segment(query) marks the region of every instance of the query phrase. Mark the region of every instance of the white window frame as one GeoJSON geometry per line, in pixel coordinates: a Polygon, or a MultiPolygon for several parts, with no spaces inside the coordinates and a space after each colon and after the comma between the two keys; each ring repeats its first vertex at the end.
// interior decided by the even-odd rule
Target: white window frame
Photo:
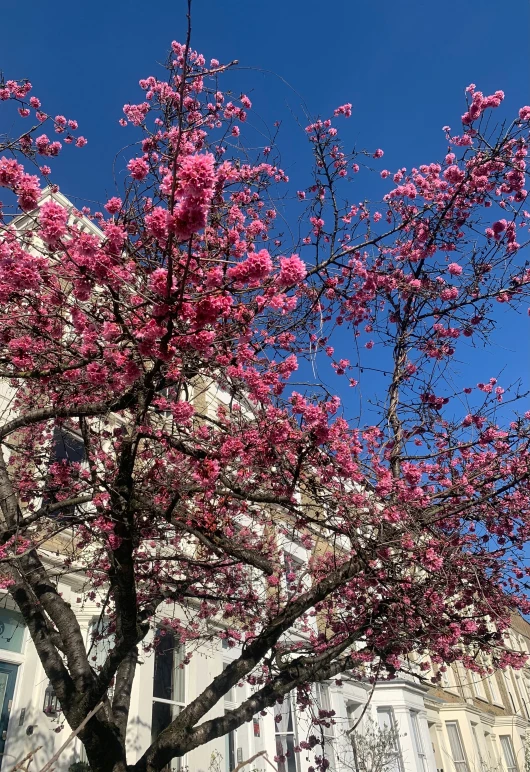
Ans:
{"type": "MultiPolygon", "coordinates": [[[[153,686],[152,697],[151,726],[152,728],[153,714],[153,710],[155,703],[169,705],[173,707],[172,714],[172,719],[186,706],[187,688],[188,687],[185,667],[181,671],[182,681],[180,685],[182,692],[182,700],[176,699],[168,699],[154,696],[154,685],[155,669],[153,669],[153,686]],[[177,708],[176,715],[173,711],[177,708]]],[[[173,679],[173,675],[177,668],[182,662],[185,656],[185,652],[184,647],[177,642],[175,633],[169,631],[174,635],[175,645],[173,651],[172,674],[172,693],[175,686],[173,679]]],[[[173,758],[169,765],[171,772],[180,772],[182,768],[186,766],[184,762],[185,756],[173,758]]],[[[155,633],[155,637],[163,628],[158,627],[155,633]]],[[[157,654],[155,649],[155,668],[156,666],[156,658],[157,654]]]]}
{"type": "Polygon", "coordinates": [[[427,757],[421,731],[420,720],[420,715],[418,711],[410,710],[410,716],[412,728],[412,733],[416,756],[418,760],[420,772],[429,772],[427,757]]]}
{"type": "Polygon", "coordinates": [[[503,759],[507,772],[518,772],[518,767],[513,744],[512,739],[510,735],[499,735],[499,739],[503,755],[503,759]]]}
{"type": "Polygon", "coordinates": [[[452,762],[456,772],[469,772],[469,765],[467,759],[460,729],[458,721],[447,721],[445,722],[452,762]],[[451,733],[454,729],[454,734],[451,733]]]}
{"type": "Polygon", "coordinates": [[[517,704],[517,695],[515,689],[515,685],[513,680],[512,675],[509,669],[504,669],[503,674],[505,684],[509,697],[511,706],[515,714],[519,714],[520,710],[517,704]]]}
{"type": "MultiPolygon", "coordinates": [[[[278,750],[277,739],[280,737],[284,738],[288,737],[292,737],[293,748],[298,745],[298,731],[296,709],[292,694],[288,694],[284,698],[282,706],[276,704],[273,708],[275,717],[284,707],[287,701],[291,714],[292,731],[279,731],[281,722],[275,722],[275,735],[274,739],[275,745],[275,757],[278,757],[278,750]]],[[[287,758],[284,762],[274,761],[278,772],[289,772],[289,762],[287,758]]],[[[293,755],[295,771],[300,772],[300,763],[299,754],[293,751],[293,755]]]]}
{"type": "Polygon", "coordinates": [[[469,671],[474,692],[476,697],[481,700],[487,702],[487,698],[484,685],[484,677],[474,671],[469,671]]]}
{"type": "MultiPolygon", "coordinates": [[[[226,772],[231,772],[237,764],[237,728],[225,734],[225,768],[226,772]]],[[[224,696],[224,713],[233,710],[238,706],[237,697],[237,684],[230,688],[228,692],[224,696]]],[[[224,660],[222,666],[224,671],[231,662],[231,660],[224,660]]]]}
{"type": "Polygon", "coordinates": [[[376,710],[376,720],[377,726],[381,730],[388,726],[393,732],[394,746],[394,750],[396,754],[395,765],[389,766],[387,768],[387,772],[403,772],[404,767],[402,750],[398,732],[398,724],[392,706],[384,705],[379,705],[376,710]],[[390,721],[390,725],[388,725],[383,721],[381,719],[384,714],[388,715],[390,721]]]}
{"type": "Polygon", "coordinates": [[[473,739],[475,751],[477,755],[477,764],[474,766],[479,769],[483,769],[485,767],[485,763],[479,742],[477,731],[478,724],[474,723],[471,723],[471,728],[473,739]]]}
{"type": "Polygon", "coordinates": [[[458,688],[456,681],[455,674],[452,668],[451,664],[445,664],[446,670],[441,673],[441,685],[445,690],[450,692],[454,694],[460,694],[458,688]]]}
{"type": "Polygon", "coordinates": [[[528,701],[528,696],[527,683],[524,674],[522,675],[517,672],[513,674],[515,676],[514,680],[516,689],[519,698],[519,702],[522,703],[522,709],[523,714],[526,718],[530,717],[528,701]]]}
{"type": "MultiPolygon", "coordinates": [[[[492,703],[496,705],[504,707],[504,703],[503,703],[496,677],[496,671],[494,670],[488,677],[488,684],[490,692],[492,703]]],[[[488,667],[492,667],[491,659],[488,667]]]]}
{"type": "MultiPolygon", "coordinates": [[[[335,772],[336,766],[336,760],[334,744],[335,737],[334,728],[334,724],[331,722],[329,728],[324,726],[319,727],[321,733],[324,741],[324,746],[322,746],[322,756],[329,761],[329,768],[330,772],[335,772]]],[[[330,688],[329,684],[324,682],[314,684],[315,702],[317,709],[327,711],[333,711],[330,688]]]]}
{"type": "Polygon", "coordinates": [[[111,633],[99,640],[94,639],[95,634],[100,634],[105,635],[106,629],[109,623],[109,618],[105,616],[94,616],[89,623],[87,633],[87,642],[86,649],[90,665],[97,672],[104,663],[110,651],[114,648],[115,634],[111,633]]]}

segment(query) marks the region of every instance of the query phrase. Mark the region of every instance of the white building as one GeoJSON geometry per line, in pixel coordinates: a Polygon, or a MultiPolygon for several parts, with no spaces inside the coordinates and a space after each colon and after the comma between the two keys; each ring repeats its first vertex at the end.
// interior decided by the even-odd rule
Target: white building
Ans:
{"type": "MultiPolygon", "coordinates": [[[[319,707],[335,711],[335,724],[324,730],[329,740],[325,754],[335,772],[355,771],[355,759],[346,733],[364,712],[363,721],[370,719],[377,727],[394,726],[399,758],[391,767],[398,772],[490,772],[523,772],[525,735],[529,723],[526,713],[528,703],[520,696],[527,679],[526,671],[496,675],[472,684],[466,673],[449,670],[444,689],[430,689],[407,678],[377,684],[371,695],[372,685],[344,680],[339,686],[334,682],[317,687],[319,707]]],[[[40,769],[71,733],[56,702],[30,637],[7,595],[0,602],[0,694],[3,750],[2,767],[6,771],[30,751],[39,747],[33,769],[40,769]]],[[[219,641],[192,654],[190,664],[179,668],[183,655],[169,631],[162,631],[156,651],[141,656],[133,687],[128,734],[128,763],[136,762],[153,738],[186,703],[198,695],[237,653],[236,649],[224,648],[219,641]]],[[[208,768],[231,772],[239,763],[264,750],[279,772],[307,772],[314,763],[314,752],[321,753],[320,745],[313,751],[294,751],[316,728],[310,729],[307,716],[298,711],[293,696],[282,705],[273,707],[229,735],[196,749],[173,764],[173,769],[187,768],[192,772],[207,772],[208,768]],[[283,750],[285,762],[278,759],[283,750]]],[[[96,601],[89,606],[81,601],[82,580],[76,576],[62,577],[58,589],[76,610],[90,648],[92,627],[101,614],[96,601]]],[[[247,696],[248,684],[233,688],[208,717],[213,716],[240,703],[247,696]]],[[[54,767],[65,772],[74,761],[85,760],[81,743],[75,739],[54,767]]],[[[259,756],[247,769],[270,770],[267,760],[259,756]]],[[[95,664],[105,655],[100,643],[92,650],[95,664]]],[[[175,611],[171,605],[160,614],[170,618],[175,611]]]]}

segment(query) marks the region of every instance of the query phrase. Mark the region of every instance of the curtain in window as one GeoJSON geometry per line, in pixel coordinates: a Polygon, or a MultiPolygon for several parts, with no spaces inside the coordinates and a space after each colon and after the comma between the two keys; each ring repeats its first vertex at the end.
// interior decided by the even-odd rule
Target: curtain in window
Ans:
{"type": "Polygon", "coordinates": [[[509,735],[501,735],[500,740],[507,769],[507,772],[517,772],[517,765],[513,746],[511,738],[509,735]]]}
{"type": "Polygon", "coordinates": [[[290,697],[285,697],[281,706],[275,705],[275,718],[280,716],[280,720],[276,722],[276,759],[278,772],[297,772],[297,764],[296,755],[294,751],[295,744],[294,735],[294,726],[292,706],[290,697]]]}
{"type": "Polygon", "coordinates": [[[466,761],[458,725],[455,723],[446,723],[451,751],[456,772],[468,772],[467,762],[466,761]]]}

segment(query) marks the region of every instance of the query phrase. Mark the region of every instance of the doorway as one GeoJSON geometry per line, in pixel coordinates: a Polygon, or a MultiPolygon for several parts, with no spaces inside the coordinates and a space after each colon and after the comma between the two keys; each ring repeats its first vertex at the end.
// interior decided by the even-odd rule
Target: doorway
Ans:
{"type": "Polygon", "coordinates": [[[16,680],[19,665],[9,664],[4,662],[0,662],[0,761],[1,768],[3,758],[6,739],[16,680]]]}

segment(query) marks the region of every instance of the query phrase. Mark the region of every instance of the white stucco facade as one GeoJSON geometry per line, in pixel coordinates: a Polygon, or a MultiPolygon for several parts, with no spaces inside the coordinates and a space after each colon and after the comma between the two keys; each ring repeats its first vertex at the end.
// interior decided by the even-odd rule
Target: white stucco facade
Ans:
{"type": "MultiPolygon", "coordinates": [[[[359,729],[367,719],[382,727],[391,716],[399,745],[400,763],[395,772],[494,772],[522,772],[524,765],[524,747],[528,718],[517,714],[492,715],[479,708],[469,686],[469,696],[460,690],[460,701],[448,703],[411,679],[398,679],[373,686],[344,679],[339,685],[334,682],[327,685],[328,707],[335,712],[334,725],[328,733],[333,736],[326,753],[335,772],[355,772],[355,763],[346,733],[363,713],[359,729]],[[516,764],[513,770],[506,761],[507,740],[501,737],[510,737],[516,764]],[[454,736],[461,738],[464,759],[455,759],[454,736]]],[[[0,663],[17,666],[16,681],[11,703],[2,766],[3,772],[9,769],[31,750],[39,748],[33,769],[40,769],[66,739],[70,731],[61,713],[49,716],[43,711],[48,681],[26,629],[16,637],[5,638],[11,627],[0,637],[0,663]]],[[[223,737],[190,752],[180,763],[180,768],[195,772],[205,772],[216,765],[219,772],[230,772],[236,764],[263,750],[279,772],[307,772],[314,764],[314,751],[302,750],[283,763],[278,763],[277,731],[288,727],[274,719],[281,707],[275,706],[237,729],[230,739],[223,737]]],[[[152,651],[141,655],[133,686],[127,742],[129,763],[134,763],[150,744],[152,732],[155,667],[155,656],[152,651]]],[[[235,649],[224,649],[217,641],[194,652],[188,665],[184,666],[181,698],[185,704],[198,695],[237,653],[235,649]]],[[[90,625],[101,612],[97,602],[88,605],[81,600],[79,576],[62,578],[58,589],[74,608],[88,642],[90,625]]],[[[298,713],[293,700],[292,746],[297,747],[313,733],[306,715],[298,713]]],[[[206,718],[221,714],[246,699],[250,687],[245,684],[234,689],[206,718]]],[[[54,767],[65,772],[74,761],[85,760],[81,743],[75,739],[54,767]]],[[[0,621],[14,607],[6,594],[0,601],[0,621]]],[[[261,756],[247,768],[255,770],[272,769],[261,756]]],[[[168,617],[179,612],[168,606],[160,615],[168,617]]],[[[454,686],[446,699],[458,693],[454,686]]]]}

